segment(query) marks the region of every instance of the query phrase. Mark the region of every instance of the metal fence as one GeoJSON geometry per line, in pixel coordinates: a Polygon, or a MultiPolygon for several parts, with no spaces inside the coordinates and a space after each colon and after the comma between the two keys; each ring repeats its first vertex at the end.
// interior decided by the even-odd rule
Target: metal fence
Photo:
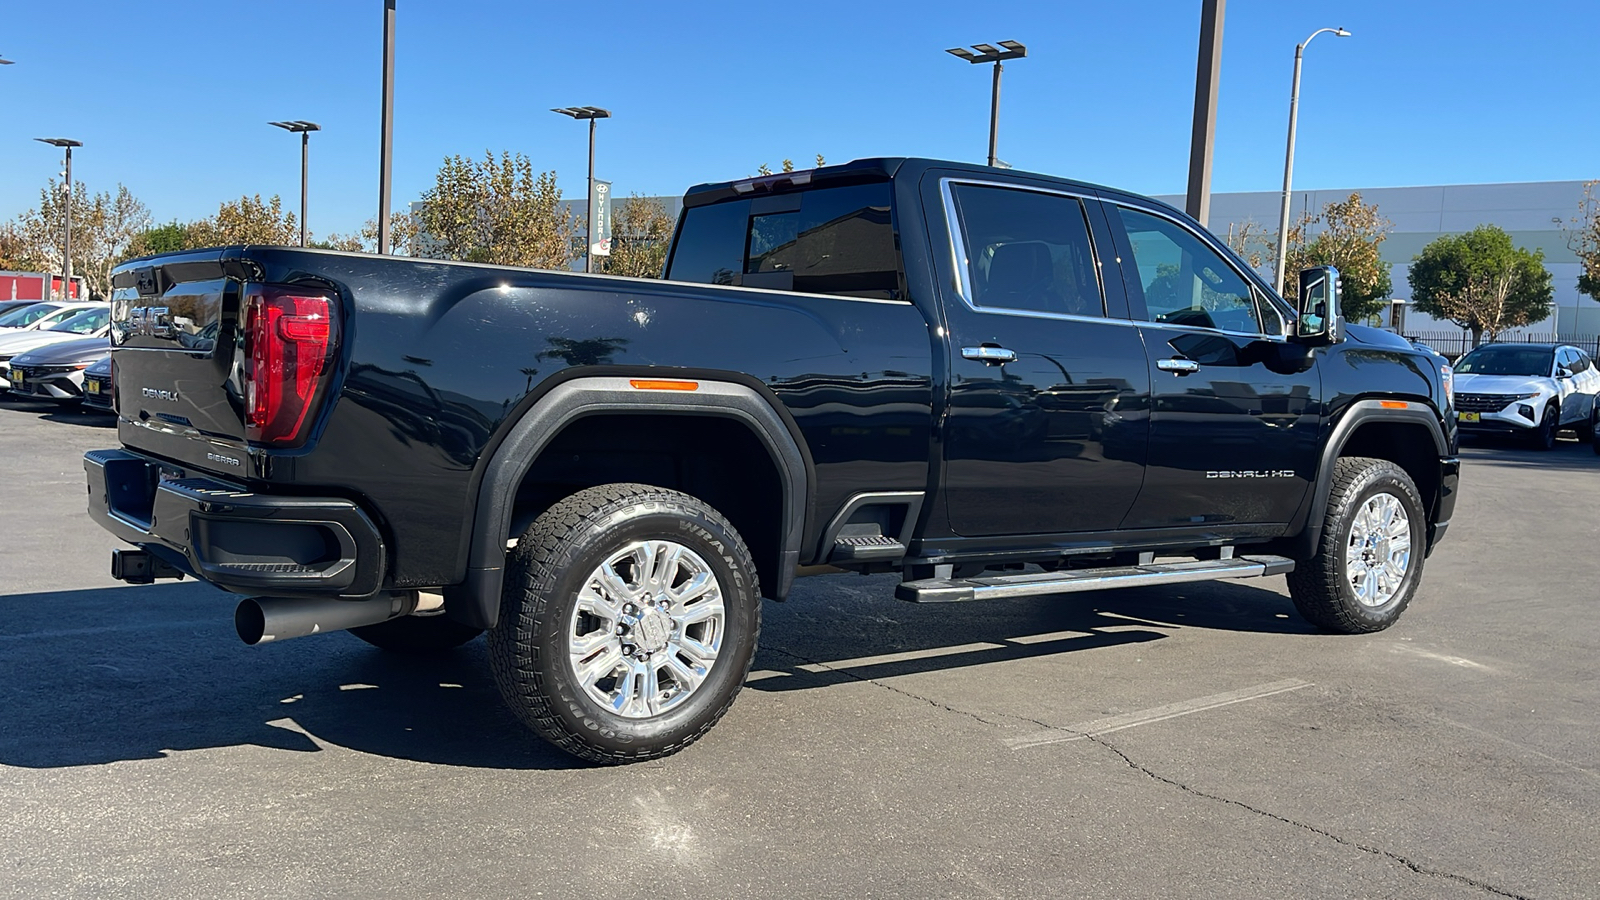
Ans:
{"type": "MultiPolygon", "coordinates": [[[[1407,332],[1403,335],[1409,340],[1425,343],[1441,354],[1453,360],[1463,355],[1472,348],[1472,332],[1464,331],[1407,332]]],[[[1528,333],[1524,334],[1503,334],[1496,339],[1495,343],[1537,343],[1570,344],[1586,351],[1592,356],[1600,356],[1600,335],[1585,334],[1528,333]]],[[[1486,336],[1483,343],[1490,343],[1486,336]]]]}

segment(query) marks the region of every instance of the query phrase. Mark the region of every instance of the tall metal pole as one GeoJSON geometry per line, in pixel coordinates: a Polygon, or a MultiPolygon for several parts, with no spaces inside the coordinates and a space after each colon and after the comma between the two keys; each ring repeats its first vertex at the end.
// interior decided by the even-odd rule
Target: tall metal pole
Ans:
{"type": "Polygon", "coordinates": [[[66,191],[64,253],[64,276],[63,289],[66,299],[72,299],[72,282],[73,270],[71,254],[72,238],[72,216],[73,194],[72,163],[72,148],[69,144],[65,149],[65,175],[66,191]]]}
{"type": "Polygon", "coordinates": [[[1295,146],[1299,89],[1304,48],[1321,33],[1328,32],[1344,37],[1351,35],[1342,28],[1323,28],[1314,32],[1303,42],[1296,46],[1294,62],[1281,210],[1275,283],[1278,294],[1282,297],[1284,289],[1291,197],[1292,173],[1295,146]]]}
{"type": "Polygon", "coordinates": [[[1208,225],[1212,165],[1220,74],[1220,65],[1226,0],[1203,0],[1197,63],[1196,90],[1186,206],[1186,212],[1203,225],[1208,225]]]}
{"type": "Polygon", "coordinates": [[[308,181],[308,153],[309,131],[302,131],[302,182],[300,244],[301,248],[307,246],[307,213],[308,181]]]}
{"type": "Polygon", "coordinates": [[[394,36],[396,0],[384,0],[382,54],[382,90],[380,188],[378,221],[378,253],[388,255],[391,248],[390,224],[391,182],[393,142],[393,96],[394,36]]]}
{"type": "Polygon", "coordinates": [[[999,110],[1003,64],[997,60],[994,64],[992,91],[991,118],[989,138],[988,163],[989,167],[995,167],[997,162],[998,108],[999,110]]]}
{"type": "Polygon", "coordinates": [[[1285,272],[1291,201],[1292,170],[1293,164],[1297,121],[1298,91],[1300,80],[1304,45],[1297,45],[1295,53],[1289,117],[1285,168],[1282,192],[1280,224],[1278,239],[1278,255],[1276,264],[1275,285],[1278,295],[1283,296],[1285,281],[1285,272]]]}
{"type": "Polygon", "coordinates": [[[587,209],[587,246],[585,256],[585,273],[593,273],[593,251],[595,218],[597,205],[595,195],[594,162],[596,127],[597,119],[590,117],[589,122],[588,190],[587,209]]]}

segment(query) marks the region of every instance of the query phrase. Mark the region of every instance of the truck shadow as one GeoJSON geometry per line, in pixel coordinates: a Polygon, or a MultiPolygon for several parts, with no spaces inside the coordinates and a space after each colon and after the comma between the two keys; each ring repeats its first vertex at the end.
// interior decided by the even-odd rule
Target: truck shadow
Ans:
{"type": "MultiPolygon", "coordinates": [[[[443,765],[509,769],[568,769],[585,765],[544,744],[505,709],[492,682],[483,639],[439,657],[410,658],[384,653],[345,633],[251,648],[240,644],[231,625],[233,598],[204,584],[172,584],[0,596],[0,706],[7,718],[0,736],[0,765],[53,768],[161,758],[179,752],[250,745],[299,752],[358,752],[443,765]]],[[[1195,585],[1193,591],[1155,589],[938,607],[906,605],[892,599],[893,576],[807,578],[790,604],[766,604],[767,621],[755,668],[790,674],[753,681],[750,688],[772,692],[822,688],[836,683],[1158,641],[1182,627],[1289,634],[1310,632],[1280,594],[1238,584],[1195,585]],[[990,644],[992,648],[950,654],[950,646],[990,644]]]]}

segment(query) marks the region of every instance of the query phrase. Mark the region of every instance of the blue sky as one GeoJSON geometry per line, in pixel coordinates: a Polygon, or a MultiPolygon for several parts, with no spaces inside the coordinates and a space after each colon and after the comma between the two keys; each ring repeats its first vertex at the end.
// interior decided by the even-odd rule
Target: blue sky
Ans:
{"type": "MultiPolygon", "coordinates": [[[[1030,57],[1006,66],[999,155],[1016,166],[1156,194],[1185,189],[1200,0],[840,3],[548,3],[506,0],[399,0],[397,36],[395,204],[426,191],[443,155],[512,149],[557,172],[567,197],[583,195],[585,126],[547,111],[567,104],[609,107],[616,117],[601,123],[597,175],[613,180],[617,194],[677,194],[692,183],[741,177],[788,156],[804,167],[820,152],[832,163],[873,155],[917,155],[980,161],[986,152],[989,72],[941,52],[956,45],[1015,38],[1029,45],[1030,57]]],[[[265,123],[275,119],[310,119],[325,127],[312,138],[310,225],[315,233],[352,232],[376,212],[381,0],[77,0],[68,4],[14,0],[0,19],[0,54],[18,64],[0,68],[0,220],[36,204],[38,188],[59,169],[57,150],[31,141],[36,136],[76,137],[75,175],[97,191],[125,183],[163,220],[207,216],[223,200],[254,192],[298,201],[298,141],[265,123]],[[65,17],[71,40],[53,39],[65,17]]],[[[1232,0],[1228,2],[1213,190],[1270,190],[1279,187],[1293,46],[1319,26],[1345,26],[1354,37],[1319,36],[1306,55],[1295,186],[1321,188],[1600,178],[1600,119],[1593,115],[1592,85],[1600,81],[1600,2],[1549,0],[1514,5],[1440,0],[1232,0]]]]}

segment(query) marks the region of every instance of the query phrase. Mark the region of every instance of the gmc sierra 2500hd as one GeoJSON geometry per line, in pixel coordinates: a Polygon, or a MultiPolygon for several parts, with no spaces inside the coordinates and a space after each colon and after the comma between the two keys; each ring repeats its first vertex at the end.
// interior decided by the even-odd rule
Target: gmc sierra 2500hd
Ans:
{"type": "Polygon", "coordinates": [[[1340,322],[1335,270],[1301,272],[1297,303],[1287,303],[1192,219],[1147,197],[1042,175],[919,159],[876,159],[690,189],[662,281],[275,247],[226,247],[133,260],[115,271],[113,353],[120,447],[86,454],[90,513],[134,548],[115,552],[112,572],[130,583],[188,574],[243,596],[234,619],[247,644],[347,628],[376,646],[410,652],[453,647],[487,630],[494,675],[510,708],[545,739],[590,761],[619,762],[664,756],[698,739],[728,710],[752,664],[764,598],[784,600],[802,567],[904,573],[895,595],[909,602],[961,601],[1287,573],[1293,603],[1316,626],[1346,634],[1384,629],[1400,616],[1453,512],[1459,469],[1448,367],[1390,334],[1340,322]]]}

